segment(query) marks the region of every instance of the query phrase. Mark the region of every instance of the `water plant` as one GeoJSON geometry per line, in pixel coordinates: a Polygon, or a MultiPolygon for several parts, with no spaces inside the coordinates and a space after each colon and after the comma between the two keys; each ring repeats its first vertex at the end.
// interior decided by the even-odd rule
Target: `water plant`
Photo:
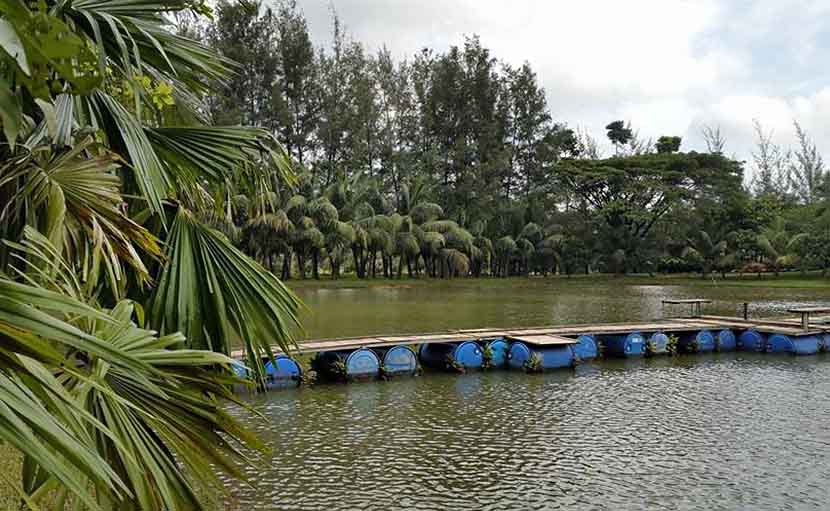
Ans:
{"type": "Polygon", "coordinates": [[[452,371],[459,373],[466,373],[466,369],[464,365],[457,361],[451,354],[446,354],[445,361],[446,369],[452,371]]]}
{"type": "Polygon", "coordinates": [[[494,352],[491,345],[487,343],[482,350],[482,370],[488,370],[494,367],[493,364],[494,352]]]}
{"type": "Polygon", "coordinates": [[[685,352],[690,354],[694,354],[699,352],[700,348],[700,344],[699,340],[696,338],[687,343],[685,346],[685,352]]]}
{"type": "Polygon", "coordinates": [[[674,357],[678,353],[678,349],[679,339],[677,335],[673,334],[669,334],[666,346],[666,350],[669,355],[674,357]]]}
{"type": "Polygon", "coordinates": [[[659,351],[659,347],[656,341],[649,339],[645,345],[644,356],[648,358],[655,356],[659,351]]]}
{"type": "Polygon", "coordinates": [[[541,355],[534,351],[524,365],[524,370],[528,373],[539,373],[543,372],[543,359],[541,355]]]}
{"type": "Polygon", "coordinates": [[[315,373],[315,379],[321,378],[341,382],[347,381],[347,370],[345,360],[341,355],[328,356],[323,353],[317,353],[310,361],[311,370],[315,373]]]}

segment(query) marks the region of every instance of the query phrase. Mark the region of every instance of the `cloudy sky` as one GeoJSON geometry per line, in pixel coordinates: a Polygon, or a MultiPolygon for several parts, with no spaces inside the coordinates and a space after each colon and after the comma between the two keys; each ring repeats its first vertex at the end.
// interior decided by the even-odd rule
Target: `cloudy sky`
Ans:
{"type": "Polygon", "coordinates": [[[496,57],[517,65],[529,60],[546,90],[554,118],[586,129],[601,138],[604,124],[616,119],[630,120],[646,138],[665,134],[682,135],[686,149],[702,149],[700,129],[704,124],[719,125],[727,137],[727,152],[749,160],[753,142],[753,118],[774,131],[778,143],[792,145],[792,120],[797,119],[815,138],[822,152],[830,148],[830,0],[767,0],[510,0],[297,0],[308,19],[313,38],[318,45],[327,44],[331,35],[331,5],[336,9],[350,34],[373,50],[385,45],[398,57],[408,56],[425,46],[441,51],[463,41],[464,35],[478,34],[496,57]]]}

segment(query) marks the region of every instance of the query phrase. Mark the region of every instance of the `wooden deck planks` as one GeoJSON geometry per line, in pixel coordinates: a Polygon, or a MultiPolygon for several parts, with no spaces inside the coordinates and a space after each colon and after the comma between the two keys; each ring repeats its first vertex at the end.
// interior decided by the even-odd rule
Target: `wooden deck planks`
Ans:
{"type": "Polygon", "coordinates": [[[527,335],[519,337],[509,336],[511,340],[517,341],[536,346],[564,346],[578,344],[576,339],[554,335],[548,334],[538,335],[527,335]]]}

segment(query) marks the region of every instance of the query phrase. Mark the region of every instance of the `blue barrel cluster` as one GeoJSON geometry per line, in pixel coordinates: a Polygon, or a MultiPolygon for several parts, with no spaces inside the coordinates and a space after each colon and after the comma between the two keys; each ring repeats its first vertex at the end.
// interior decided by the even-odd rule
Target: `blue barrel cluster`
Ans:
{"type": "MultiPolygon", "coordinates": [[[[572,345],[538,346],[519,341],[502,338],[479,340],[452,341],[422,344],[416,352],[406,345],[318,353],[313,365],[323,379],[354,381],[416,374],[421,364],[434,369],[463,371],[487,368],[502,368],[542,371],[571,367],[603,355],[611,357],[633,357],[665,355],[672,351],[670,335],[660,331],[619,334],[580,335],[572,345]]],[[[781,334],[766,335],[752,329],[736,333],[728,329],[714,331],[704,330],[675,333],[678,352],[696,353],[740,351],[808,355],[830,350],[830,333],[823,335],[790,336],[781,334]]],[[[304,378],[301,365],[288,356],[280,355],[265,363],[266,389],[297,387],[304,378]]],[[[250,378],[250,371],[239,362],[232,367],[241,378],[250,378]]]]}
{"type": "Polygon", "coordinates": [[[830,349],[830,335],[826,334],[822,336],[815,335],[797,336],[791,336],[780,334],[765,335],[754,330],[747,330],[740,335],[737,342],[738,349],[743,351],[767,353],[789,353],[797,355],[812,355],[830,349]]]}
{"type": "MultiPolygon", "coordinates": [[[[653,332],[633,332],[625,334],[611,334],[599,336],[599,341],[606,356],[627,358],[632,357],[666,355],[671,351],[669,335],[661,331],[653,332]]],[[[676,333],[677,345],[675,349],[681,353],[688,353],[723,352],[734,351],[739,347],[739,342],[734,332],[728,329],[721,330],[716,332],[705,330],[682,332],[676,333]]]]}

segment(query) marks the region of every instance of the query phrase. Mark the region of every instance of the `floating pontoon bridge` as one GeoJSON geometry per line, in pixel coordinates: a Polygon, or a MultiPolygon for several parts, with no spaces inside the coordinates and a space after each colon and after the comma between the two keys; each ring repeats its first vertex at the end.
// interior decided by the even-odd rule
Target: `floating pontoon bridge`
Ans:
{"type": "MultiPolygon", "coordinates": [[[[700,309],[708,300],[699,299],[665,300],[666,305],[690,305],[692,316],[641,322],[569,325],[515,329],[467,329],[425,334],[355,337],[302,342],[292,354],[315,354],[315,370],[324,377],[333,376],[345,381],[415,374],[420,364],[430,368],[463,371],[484,368],[507,368],[540,371],[573,366],[601,355],[615,357],[657,356],[669,353],[674,349],[688,353],[741,350],[809,355],[830,349],[830,323],[816,314],[830,314],[830,307],[810,307],[791,309],[789,313],[802,315],[797,319],[753,319],[705,315],[700,309]]],[[[273,376],[299,384],[301,369],[288,363],[288,356],[275,347],[280,366],[273,376]]],[[[245,353],[235,352],[232,356],[242,359],[245,353]]]]}

